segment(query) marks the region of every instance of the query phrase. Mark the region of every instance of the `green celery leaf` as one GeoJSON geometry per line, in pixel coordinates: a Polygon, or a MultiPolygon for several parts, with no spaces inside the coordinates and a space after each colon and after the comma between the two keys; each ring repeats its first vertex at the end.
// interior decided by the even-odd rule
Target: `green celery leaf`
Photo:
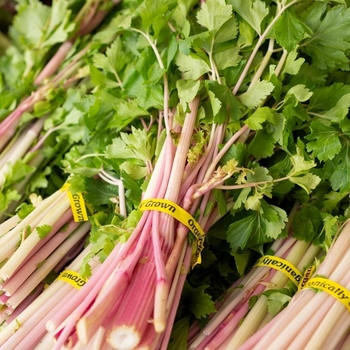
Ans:
{"type": "Polygon", "coordinates": [[[226,4],[226,0],[208,0],[202,3],[200,11],[198,11],[197,16],[197,20],[199,24],[207,28],[208,30],[217,32],[222,26],[226,22],[231,18],[232,6],[226,4]]]}
{"type": "Polygon", "coordinates": [[[107,204],[112,204],[111,199],[117,198],[119,194],[118,190],[119,190],[118,186],[114,186],[110,184],[91,178],[84,178],[84,185],[85,189],[84,198],[90,205],[97,206],[107,204]]]}
{"type": "Polygon", "coordinates": [[[259,130],[263,128],[261,124],[268,120],[273,122],[275,114],[275,111],[274,111],[268,107],[260,107],[255,110],[253,114],[248,117],[244,122],[248,125],[250,129],[255,130],[259,130]]]}
{"type": "Polygon", "coordinates": [[[315,189],[320,182],[321,180],[321,178],[316,175],[309,173],[303,176],[294,177],[290,177],[289,179],[292,183],[296,184],[304,189],[307,193],[311,193],[311,191],[315,189]]]}
{"type": "Polygon", "coordinates": [[[36,168],[27,164],[22,160],[20,159],[15,162],[12,166],[10,164],[10,169],[9,173],[7,177],[6,185],[12,184],[16,183],[24,178],[28,175],[33,173],[36,169],[36,168]]]}
{"type": "Polygon", "coordinates": [[[234,14],[231,14],[230,19],[224,23],[216,34],[215,37],[215,43],[221,43],[225,42],[230,41],[236,38],[238,33],[238,23],[236,18],[234,14]]]}
{"type": "Polygon", "coordinates": [[[233,253],[230,254],[234,257],[238,273],[242,276],[243,276],[246,270],[246,268],[248,265],[251,254],[251,251],[249,250],[244,250],[239,252],[233,253]]]}
{"type": "Polygon", "coordinates": [[[300,57],[299,56],[297,50],[291,50],[293,51],[289,52],[282,70],[282,75],[284,74],[295,75],[299,72],[301,67],[305,61],[305,59],[300,57]]]}
{"type": "Polygon", "coordinates": [[[167,347],[168,350],[186,350],[187,348],[187,344],[188,336],[190,321],[190,317],[185,317],[176,322],[173,326],[168,346],[167,347]]]}
{"type": "Polygon", "coordinates": [[[320,113],[323,117],[334,122],[340,123],[348,114],[350,106],[350,93],[347,93],[349,94],[344,95],[338,100],[336,105],[331,109],[322,113],[320,113]]]}
{"type": "Polygon", "coordinates": [[[213,115],[214,117],[218,114],[220,110],[222,105],[219,99],[215,97],[214,93],[212,91],[208,91],[208,93],[211,104],[213,115]]]}
{"type": "Polygon", "coordinates": [[[149,32],[152,27],[153,30],[153,37],[157,38],[161,30],[167,23],[171,15],[171,13],[168,8],[168,1],[162,0],[145,0],[139,8],[138,11],[142,20],[142,24],[145,32],[149,32]]]}
{"type": "Polygon", "coordinates": [[[50,7],[43,5],[39,0],[34,0],[31,5],[27,5],[23,4],[17,9],[18,13],[15,17],[13,23],[15,29],[25,38],[27,45],[36,45],[40,40],[43,36],[45,29],[46,25],[50,18],[50,7]]]}
{"type": "Polygon", "coordinates": [[[290,292],[287,294],[283,293],[280,291],[274,291],[273,293],[269,293],[267,300],[268,313],[274,316],[278,314],[282,309],[286,307],[287,304],[291,301],[292,297],[290,292]]]}
{"type": "Polygon", "coordinates": [[[227,233],[227,241],[229,242],[232,253],[236,253],[239,249],[243,250],[245,248],[258,246],[271,241],[279,237],[283,232],[287,218],[286,212],[280,208],[269,204],[265,201],[261,199],[261,210],[250,213],[245,217],[236,221],[229,226],[227,233]]]}
{"type": "Polygon", "coordinates": [[[236,221],[229,226],[227,233],[227,241],[229,242],[232,253],[236,253],[239,249],[243,250],[246,246],[250,236],[251,236],[254,231],[256,227],[256,223],[258,214],[257,212],[253,212],[244,218],[236,221]]]}
{"type": "MultiPolygon", "coordinates": [[[[188,103],[192,101],[196,96],[199,90],[200,86],[200,81],[192,80],[181,80],[183,79],[176,81],[176,86],[178,91],[178,95],[181,102],[188,103]]],[[[184,106],[183,107],[185,110],[184,106]]]]}
{"type": "Polygon", "coordinates": [[[182,302],[185,306],[189,310],[193,313],[196,318],[199,319],[203,318],[216,311],[214,303],[211,296],[205,292],[208,286],[204,285],[198,287],[194,287],[190,286],[188,282],[186,282],[182,293],[182,302]]]}
{"type": "Polygon", "coordinates": [[[241,109],[243,109],[243,106],[239,100],[233,95],[231,90],[227,86],[219,84],[213,81],[206,82],[208,89],[214,93],[216,98],[221,102],[221,108],[219,112],[216,116],[216,122],[222,123],[228,119],[232,121],[236,121],[240,119],[242,115],[241,109]]]}
{"type": "MultiPolygon", "coordinates": [[[[310,99],[313,93],[307,88],[303,85],[302,84],[298,84],[289,89],[286,95],[286,98],[291,95],[295,97],[296,101],[304,102],[310,99]]],[[[295,104],[296,107],[297,103],[297,102],[295,104]]]]}
{"type": "Polygon", "coordinates": [[[37,225],[36,230],[40,238],[41,239],[42,239],[48,235],[52,230],[52,226],[48,225],[44,224],[46,225],[38,226],[37,225]]]}
{"type": "MultiPolygon", "coordinates": [[[[328,161],[325,165],[325,167],[331,167],[333,171],[332,175],[330,176],[330,180],[333,190],[336,191],[345,192],[350,190],[350,150],[348,140],[343,146],[342,150],[338,154],[332,161],[328,161]]],[[[347,136],[347,141],[349,138],[347,136]]]]}
{"type": "Polygon", "coordinates": [[[223,215],[227,213],[227,205],[225,197],[223,191],[218,189],[214,189],[213,192],[216,203],[217,207],[218,205],[219,214],[223,216],[223,215]]]}
{"type": "MultiPolygon", "coordinates": [[[[317,87],[313,91],[308,108],[308,111],[324,111],[329,110],[335,107],[339,100],[345,95],[350,94],[350,85],[346,85],[342,83],[335,83],[328,86],[317,87]]],[[[311,67],[308,68],[311,69],[311,67]]]]}
{"type": "Polygon", "coordinates": [[[146,166],[141,165],[133,163],[129,161],[127,161],[120,164],[120,170],[124,172],[129,175],[132,179],[139,180],[140,180],[146,177],[148,173],[148,170],[146,166]]]}
{"type": "Polygon", "coordinates": [[[233,10],[237,13],[259,34],[261,34],[262,27],[262,23],[265,18],[269,13],[269,10],[264,2],[260,0],[229,0],[226,2],[232,6],[233,10]]]}
{"type": "Polygon", "coordinates": [[[322,161],[330,160],[334,158],[340,151],[342,147],[340,140],[339,141],[340,134],[339,130],[330,125],[326,122],[319,120],[314,120],[310,125],[311,132],[305,137],[309,141],[306,145],[307,150],[313,154],[313,156],[317,158],[322,161]]]}
{"type": "Polygon", "coordinates": [[[267,96],[270,95],[274,88],[274,86],[272,83],[264,81],[260,81],[256,83],[250,88],[250,89],[238,96],[238,99],[247,107],[251,109],[252,109],[260,105],[267,96]]]}
{"type": "Polygon", "coordinates": [[[0,212],[5,212],[5,211],[8,206],[12,201],[16,201],[20,199],[21,197],[21,196],[17,191],[8,189],[9,190],[4,191],[3,189],[0,193],[0,212]]]}
{"type": "Polygon", "coordinates": [[[240,47],[236,46],[224,50],[215,52],[213,55],[214,60],[218,70],[223,70],[229,67],[236,67],[239,63],[241,61],[242,57],[239,53],[239,48],[240,47]]]}
{"type": "Polygon", "coordinates": [[[312,160],[305,159],[304,157],[298,149],[298,153],[291,156],[290,160],[292,164],[292,168],[288,174],[287,175],[288,177],[302,175],[306,173],[311,169],[315,167],[316,163],[312,160]]]}
{"type": "Polygon", "coordinates": [[[289,8],[284,11],[281,17],[279,18],[274,27],[276,39],[277,42],[289,52],[295,50],[298,44],[304,36],[305,30],[303,26],[298,19],[293,10],[293,8],[289,8]]]}
{"type": "Polygon", "coordinates": [[[209,66],[203,59],[189,55],[186,55],[180,52],[177,53],[175,61],[181,72],[183,72],[183,77],[185,80],[190,79],[196,80],[206,73],[210,71],[211,70],[209,66]]]}
{"type": "Polygon", "coordinates": [[[22,203],[17,207],[16,212],[16,213],[21,220],[22,220],[27,216],[34,210],[35,210],[35,206],[32,203],[28,204],[26,203],[22,203]]]}
{"type": "Polygon", "coordinates": [[[334,68],[338,66],[345,67],[348,63],[347,51],[350,49],[350,9],[343,5],[339,5],[329,8],[327,4],[322,2],[316,2],[311,5],[303,15],[303,19],[306,25],[311,29],[312,33],[301,45],[301,50],[312,58],[314,65],[318,68],[323,69],[334,68]]]}
{"type": "Polygon", "coordinates": [[[303,206],[298,210],[291,223],[293,231],[293,236],[298,239],[310,242],[315,238],[323,224],[322,216],[320,210],[313,206],[303,206]]]}
{"type": "Polygon", "coordinates": [[[248,151],[257,158],[265,158],[270,156],[273,154],[276,140],[274,136],[268,133],[264,130],[258,130],[255,135],[248,147],[248,151]]]}
{"type": "Polygon", "coordinates": [[[119,71],[123,69],[127,63],[129,63],[130,58],[127,51],[123,46],[119,35],[114,42],[106,49],[106,53],[105,55],[101,53],[96,53],[93,57],[93,63],[96,68],[102,69],[106,72],[110,72],[117,77],[119,71]]]}

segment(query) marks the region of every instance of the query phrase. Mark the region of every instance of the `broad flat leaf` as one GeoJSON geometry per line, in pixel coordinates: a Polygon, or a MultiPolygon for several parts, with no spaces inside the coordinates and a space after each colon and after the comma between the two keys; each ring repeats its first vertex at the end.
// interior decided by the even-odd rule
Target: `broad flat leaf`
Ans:
{"type": "Polygon", "coordinates": [[[260,105],[267,96],[270,95],[274,88],[274,86],[272,83],[264,81],[260,81],[256,83],[249,89],[249,90],[242,94],[236,97],[245,105],[245,106],[251,109],[252,109],[260,105]]]}
{"type": "Polygon", "coordinates": [[[42,239],[48,235],[52,230],[53,229],[52,226],[48,225],[41,225],[43,226],[38,226],[37,225],[36,230],[40,238],[41,239],[42,239]]]}
{"type": "Polygon", "coordinates": [[[206,73],[210,71],[211,70],[209,66],[205,61],[198,57],[194,57],[185,55],[183,53],[179,52],[176,57],[175,61],[181,72],[182,70],[183,74],[183,78],[186,80],[187,79],[191,79],[196,80],[206,73]]]}
{"type": "Polygon", "coordinates": [[[119,194],[117,186],[109,184],[108,183],[91,178],[85,178],[84,181],[85,187],[88,188],[84,197],[87,202],[92,205],[95,206],[107,204],[111,204],[110,199],[118,196],[119,194]]]}
{"type": "Polygon", "coordinates": [[[316,166],[316,164],[313,160],[309,160],[305,159],[300,153],[302,152],[298,152],[298,153],[291,156],[290,159],[291,162],[293,167],[292,167],[291,171],[286,175],[289,176],[295,176],[302,175],[308,172],[308,171],[316,166]]]}
{"type": "MultiPolygon", "coordinates": [[[[286,97],[292,95],[295,97],[296,101],[304,102],[310,99],[313,93],[307,88],[303,85],[302,84],[298,84],[289,89],[286,95],[286,97]]],[[[297,102],[296,102],[295,107],[297,104],[297,102]]]]}
{"type": "Polygon", "coordinates": [[[253,231],[256,227],[256,224],[258,213],[254,212],[242,219],[236,221],[229,226],[227,233],[227,241],[229,242],[232,253],[236,253],[240,249],[244,249],[253,231]]]}
{"type": "Polygon", "coordinates": [[[0,212],[5,212],[5,210],[12,201],[20,200],[21,196],[17,191],[8,189],[10,190],[2,191],[0,193],[0,212]]]}
{"type": "Polygon", "coordinates": [[[221,85],[214,81],[210,81],[206,83],[209,89],[214,93],[216,98],[221,102],[221,108],[219,112],[216,117],[216,123],[222,123],[227,120],[235,121],[239,120],[242,114],[240,109],[244,107],[243,106],[236,96],[233,95],[231,90],[225,85],[221,85]]]}
{"type": "Polygon", "coordinates": [[[298,57],[298,53],[297,50],[295,50],[290,52],[289,52],[282,71],[282,74],[296,75],[299,71],[302,65],[305,61],[305,59],[300,57],[298,57]]]}
{"type": "Polygon", "coordinates": [[[216,311],[215,307],[210,295],[205,292],[205,290],[207,287],[206,285],[202,285],[198,287],[193,287],[186,282],[183,290],[182,297],[184,305],[194,314],[197,319],[200,319],[216,311]]]}
{"type": "Polygon", "coordinates": [[[339,66],[344,66],[348,65],[348,61],[347,52],[350,47],[350,9],[343,5],[338,5],[330,8],[326,3],[316,2],[309,7],[303,16],[305,23],[309,26],[313,33],[301,44],[301,50],[311,57],[315,66],[321,69],[333,68],[339,66]]]}
{"type": "Polygon", "coordinates": [[[350,85],[346,85],[342,83],[335,83],[328,86],[315,88],[313,91],[313,95],[311,96],[310,101],[308,108],[309,111],[322,111],[329,110],[336,106],[337,102],[345,95],[350,93],[350,85]]]}
{"type": "Polygon", "coordinates": [[[168,10],[168,6],[166,1],[162,0],[146,0],[142,4],[138,10],[140,15],[145,32],[149,32],[151,27],[153,30],[153,35],[156,39],[162,27],[166,24],[171,14],[168,10]]]}
{"type": "Polygon", "coordinates": [[[285,10],[285,11],[276,23],[274,27],[276,37],[276,41],[289,52],[291,52],[296,49],[298,43],[304,36],[305,31],[304,27],[300,23],[294,12],[292,8],[285,10]]]}
{"type": "Polygon", "coordinates": [[[48,22],[50,18],[50,7],[43,5],[40,1],[36,0],[30,5],[22,5],[17,9],[18,15],[14,19],[13,24],[17,31],[25,37],[26,44],[36,45],[43,36],[45,29],[45,27],[48,22]]]}
{"type": "Polygon", "coordinates": [[[112,73],[117,76],[118,71],[122,69],[128,62],[129,56],[125,50],[123,49],[120,37],[118,36],[114,42],[106,49],[106,54],[96,53],[93,57],[94,66],[96,67],[112,73]]]}
{"type": "Polygon", "coordinates": [[[272,315],[276,315],[289,303],[292,298],[291,296],[276,291],[268,296],[267,306],[268,308],[268,313],[272,315]]]}
{"type": "Polygon", "coordinates": [[[334,169],[333,173],[330,177],[330,181],[333,189],[335,191],[345,192],[350,190],[350,149],[348,143],[344,143],[342,150],[338,154],[332,161],[328,161],[332,164],[332,168],[334,169]]]}
{"type": "Polygon", "coordinates": [[[237,37],[238,31],[238,22],[235,15],[231,13],[231,15],[230,19],[223,24],[219,30],[215,35],[215,44],[221,43],[233,40],[237,37]]]}
{"type": "Polygon", "coordinates": [[[321,213],[319,209],[314,206],[303,206],[298,211],[293,219],[291,223],[293,231],[293,236],[298,239],[307,241],[308,242],[312,241],[319,231],[323,224],[321,213]]]}
{"type": "Polygon", "coordinates": [[[261,34],[261,24],[265,17],[269,14],[269,10],[264,2],[260,0],[228,0],[227,3],[232,5],[233,10],[237,13],[259,34],[261,34]]]}
{"type": "Polygon", "coordinates": [[[303,188],[308,194],[317,187],[321,180],[321,178],[313,174],[309,173],[303,176],[294,177],[290,177],[289,180],[294,183],[303,188]]]}
{"type": "Polygon", "coordinates": [[[209,98],[211,103],[213,114],[214,117],[218,114],[220,110],[222,105],[219,99],[217,99],[212,91],[208,91],[209,98]]]}
{"type": "Polygon", "coordinates": [[[248,117],[245,121],[245,122],[249,127],[250,129],[255,130],[259,130],[263,128],[262,123],[263,123],[268,120],[272,120],[274,116],[275,112],[271,109],[268,107],[262,107],[257,109],[256,109],[253,114],[248,117]]]}
{"type": "Polygon", "coordinates": [[[129,175],[132,179],[137,180],[143,179],[148,173],[148,170],[146,166],[138,165],[139,164],[134,164],[131,162],[123,162],[119,167],[121,168],[119,169],[125,172],[125,173],[129,175]]]}
{"type": "Polygon", "coordinates": [[[251,142],[248,147],[248,151],[257,158],[264,158],[268,157],[272,155],[274,151],[275,143],[276,142],[275,137],[271,134],[267,133],[264,129],[257,131],[252,141],[251,142]]]}
{"type": "Polygon", "coordinates": [[[234,253],[230,254],[234,257],[238,273],[242,276],[244,275],[246,268],[249,262],[249,259],[251,255],[251,251],[249,250],[245,250],[243,251],[238,253],[234,253]]]}
{"type": "Polygon", "coordinates": [[[348,113],[350,106],[350,92],[349,94],[343,95],[337,102],[336,106],[329,110],[321,114],[327,119],[338,123],[346,117],[348,113]]]}
{"type": "Polygon", "coordinates": [[[216,52],[213,55],[214,60],[218,70],[223,70],[228,67],[236,67],[239,63],[241,61],[242,57],[239,53],[239,48],[240,47],[236,46],[222,51],[216,52]]]}
{"type": "Polygon", "coordinates": [[[232,6],[226,4],[226,0],[208,0],[202,3],[200,11],[197,14],[197,20],[199,24],[205,27],[209,30],[218,31],[224,23],[230,19],[232,11],[232,6]]]}
{"type": "Polygon", "coordinates": [[[167,347],[167,350],[186,350],[187,348],[188,334],[190,322],[190,317],[185,317],[176,322],[173,327],[172,330],[169,343],[167,347]]]}
{"type": "Polygon", "coordinates": [[[178,95],[181,102],[182,101],[188,103],[192,101],[194,101],[193,100],[197,94],[200,86],[200,81],[198,80],[186,80],[188,81],[183,80],[179,80],[175,83],[178,91],[178,95]]]}
{"type": "Polygon", "coordinates": [[[29,204],[25,203],[21,203],[16,209],[16,213],[21,220],[22,220],[27,216],[34,210],[35,210],[35,206],[31,203],[29,204]]]}
{"type": "Polygon", "coordinates": [[[322,161],[330,160],[334,158],[340,151],[342,147],[339,137],[340,132],[336,129],[327,123],[325,123],[316,120],[310,124],[311,132],[305,138],[310,141],[306,145],[307,150],[313,154],[313,156],[317,158],[322,161]]]}

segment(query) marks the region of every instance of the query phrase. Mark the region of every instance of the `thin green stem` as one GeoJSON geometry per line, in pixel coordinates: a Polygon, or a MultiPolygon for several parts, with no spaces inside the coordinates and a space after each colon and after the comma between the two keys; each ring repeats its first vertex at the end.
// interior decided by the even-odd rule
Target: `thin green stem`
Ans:
{"type": "Polygon", "coordinates": [[[259,39],[252,52],[242,73],[233,90],[233,94],[236,95],[242,84],[246,76],[255,57],[258,52],[260,47],[273,27],[286,9],[300,1],[298,0],[294,0],[289,4],[285,6],[282,7],[277,13],[275,17],[271,22],[266,29],[262,34],[259,39]]]}
{"type": "Polygon", "coordinates": [[[163,78],[164,88],[164,107],[163,105],[164,112],[163,116],[166,129],[168,133],[170,133],[171,127],[171,125],[169,125],[169,84],[167,75],[165,71],[165,67],[159,52],[157,48],[155,43],[154,43],[149,35],[140,30],[133,28],[130,29],[144,36],[149,43],[155,55],[159,65],[162,70],[164,70],[163,78]]]}
{"type": "Polygon", "coordinates": [[[218,189],[232,190],[245,188],[254,187],[258,187],[259,185],[263,185],[275,183],[287,180],[290,178],[287,176],[282,178],[272,180],[270,181],[265,181],[249,183],[237,185],[220,185],[214,187],[218,189]]]}

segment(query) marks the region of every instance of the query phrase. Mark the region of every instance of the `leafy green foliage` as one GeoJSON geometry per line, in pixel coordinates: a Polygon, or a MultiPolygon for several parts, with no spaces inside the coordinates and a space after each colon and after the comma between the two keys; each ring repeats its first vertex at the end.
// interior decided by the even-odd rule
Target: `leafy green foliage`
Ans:
{"type": "Polygon", "coordinates": [[[44,224],[45,225],[39,226],[36,227],[36,231],[38,234],[40,238],[41,239],[42,239],[48,235],[52,230],[52,226],[44,224]]]}
{"type": "Polygon", "coordinates": [[[199,287],[193,287],[186,283],[183,290],[182,297],[182,302],[185,308],[186,307],[198,320],[207,316],[211,313],[215,312],[215,308],[214,303],[211,299],[211,296],[205,292],[207,286],[204,285],[199,287]]]}
{"type": "Polygon", "coordinates": [[[301,48],[303,51],[312,57],[314,65],[318,68],[325,69],[339,67],[345,67],[348,62],[346,52],[350,47],[350,31],[348,26],[350,18],[350,10],[344,5],[338,5],[331,8],[328,8],[326,3],[320,2],[315,2],[305,12],[303,16],[303,21],[309,28],[311,32],[309,37],[302,43],[301,48]]]}
{"type": "Polygon", "coordinates": [[[220,0],[216,1],[212,0],[209,0],[202,4],[201,10],[197,13],[197,17],[198,23],[205,27],[210,31],[217,32],[222,26],[226,22],[231,18],[232,8],[230,5],[226,5],[224,0],[220,0]]]}
{"type": "Polygon", "coordinates": [[[275,26],[275,33],[277,42],[289,52],[292,52],[304,36],[305,32],[304,26],[300,22],[300,21],[294,13],[293,8],[288,8],[282,15],[278,20],[275,26]]]}
{"type": "Polygon", "coordinates": [[[185,317],[175,323],[172,329],[172,331],[169,344],[167,348],[169,349],[167,350],[186,350],[187,348],[187,344],[189,327],[190,321],[189,317],[185,317]]]}
{"type": "Polygon", "coordinates": [[[235,12],[239,14],[260,36],[262,29],[262,23],[265,17],[268,15],[269,11],[264,2],[260,0],[229,0],[228,3],[231,4],[235,12]]]}

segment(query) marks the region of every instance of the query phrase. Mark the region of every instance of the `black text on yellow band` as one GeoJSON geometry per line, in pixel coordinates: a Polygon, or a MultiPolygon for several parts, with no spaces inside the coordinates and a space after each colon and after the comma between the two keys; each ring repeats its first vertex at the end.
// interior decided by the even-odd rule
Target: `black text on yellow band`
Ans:
{"type": "Polygon", "coordinates": [[[298,286],[302,279],[302,276],[298,269],[292,264],[284,259],[276,256],[269,255],[265,255],[259,259],[258,260],[254,266],[265,266],[280,271],[289,277],[290,281],[291,279],[295,285],[298,286]]]}
{"type": "Polygon", "coordinates": [[[204,241],[205,233],[195,219],[186,211],[175,203],[171,201],[164,199],[160,199],[154,198],[152,199],[148,199],[141,201],[139,208],[142,211],[153,210],[158,211],[169,214],[188,228],[196,238],[197,242],[197,246],[195,256],[196,257],[195,262],[193,266],[201,262],[201,253],[204,247],[204,241]]]}
{"type": "Polygon", "coordinates": [[[329,279],[321,277],[314,277],[309,280],[305,285],[304,289],[309,288],[319,289],[326,292],[327,293],[339,301],[350,311],[350,291],[338,283],[329,279]]]}

